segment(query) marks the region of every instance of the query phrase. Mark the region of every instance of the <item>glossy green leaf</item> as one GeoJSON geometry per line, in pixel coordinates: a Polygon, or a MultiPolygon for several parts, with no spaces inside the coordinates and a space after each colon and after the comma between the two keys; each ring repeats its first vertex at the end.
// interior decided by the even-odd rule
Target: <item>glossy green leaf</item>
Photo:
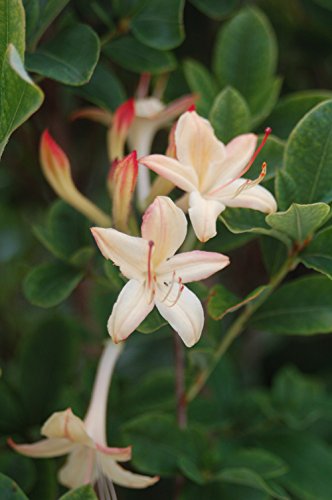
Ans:
{"type": "Polygon", "coordinates": [[[247,8],[240,11],[234,18],[221,28],[216,44],[214,58],[214,70],[222,86],[230,85],[237,89],[244,97],[248,103],[250,110],[256,113],[258,109],[257,101],[262,106],[261,98],[262,94],[262,88],[267,90],[272,84],[277,60],[277,47],[274,33],[265,15],[257,9],[247,8]]]}
{"type": "Polygon", "coordinates": [[[238,484],[251,487],[270,495],[272,499],[288,500],[288,497],[281,495],[270,486],[261,476],[254,471],[249,468],[241,467],[236,467],[232,468],[225,468],[219,473],[217,477],[220,481],[233,484],[238,484]]]}
{"type": "Polygon", "coordinates": [[[28,25],[27,42],[29,47],[34,47],[42,35],[53,21],[69,2],[69,0],[37,0],[34,2],[30,0],[29,4],[33,2],[35,5],[29,9],[28,13],[31,13],[31,9],[33,11],[34,19],[32,24],[28,25]]]}
{"type": "Polygon", "coordinates": [[[265,330],[273,333],[303,335],[312,335],[322,333],[328,333],[332,331],[332,281],[326,277],[314,275],[298,279],[284,285],[274,292],[252,317],[251,321],[251,325],[260,330],[265,330]]]}
{"type": "Polygon", "coordinates": [[[88,84],[79,87],[76,92],[87,100],[101,108],[106,110],[113,111],[126,99],[126,94],[121,82],[109,67],[104,64],[99,62],[88,84]]]}
{"type": "Polygon", "coordinates": [[[28,55],[27,60],[27,66],[29,70],[41,75],[55,80],[68,85],[78,86],[86,83],[90,80],[99,57],[100,47],[99,39],[95,32],[87,25],[78,23],[68,27],[58,33],[54,39],[42,45],[33,53],[28,55]]]}
{"type": "Polygon", "coordinates": [[[280,169],[277,173],[275,181],[275,192],[279,210],[287,210],[296,198],[296,191],[297,189],[296,182],[290,174],[283,169],[280,169]]]}
{"type": "Polygon", "coordinates": [[[332,158],[332,100],[320,104],[307,114],[303,118],[297,125],[291,134],[286,147],[285,156],[285,170],[292,179],[296,185],[296,192],[294,201],[298,203],[312,203],[321,201],[327,203],[332,200],[332,172],[331,168],[332,158]]]}
{"type": "Polygon", "coordinates": [[[332,228],[328,227],[318,233],[310,243],[304,250],[300,255],[300,259],[303,264],[307,267],[315,270],[324,274],[332,280],[332,228]]]}
{"type": "Polygon", "coordinates": [[[233,312],[242,307],[253,301],[266,291],[267,287],[265,286],[261,286],[257,288],[248,294],[245,298],[241,299],[235,295],[223,286],[224,285],[219,284],[213,287],[210,292],[208,300],[208,312],[211,317],[215,320],[219,320],[223,318],[226,314],[233,312]]]}
{"type": "Polygon", "coordinates": [[[160,51],[142,44],[131,35],[127,35],[110,42],[104,49],[105,53],[116,63],[120,66],[128,70],[136,73],[149,72],[152,74],[158,74],[164,72],[171,71],[175,69],[177,63],[172,53],[165,51],[160,51]]]}
{"type": "Polygon", "coordinates": [[[263,259],[265,267],[269,275],[272,276],[281,268],[282,264],[286,261],[288,253],[287,247],[281,242],[277,241],[270,237],[261,236],[260,239],[260,245],[263,259]]]}
{"type": "Polygon", "coordinates": [[[2,500],[28,500],[28,498],[22,491],[14,481],[10,478],[1,473],[0,474],[0,496],[2,500]]]}
{"type": "Polygon", "coordinates": [[[303,91],[292,93],[281,98],[268,119],[268,125],[272,127],[274,134],[283,139],[287,139],[289,135],[300,119],[315,106],[324,101],[332,98],[332,92],[317,90],[310,90],[308,91],[303,91]]]}
{"type": "Polygon", "coordinates": [[[166,2],[163,0],[147,0],[141,7],[131,20],[130,24],[132,32],[137,39],[144,44],[150,47],[161,50],[171,49],[180,45],[184,38],[183,14],[184,4],[184,0],[169,0],[166,2]]]}
{"type": "Polygon", "coordinates": [[[267,79],[265,83],[261,85],[261,89],[252,99],[250,103],[250,107],[252,115],[251,126],[252,128],[256,128],[266,117],[268,117],[276,104],[280,93],[282,84],[282,80],[279,76],[275,78],[267,79]]]}
{"type": "Polygon", "coordinates": [[[141,333],[148,334],[157,331],[161,328],[167,324],[167,323],[164,319],[159,313],[156,308],[143,320],[143,321],[136,330],[140,332],[141,333]]]}
{"type": "Polygon", "coordinates": [[[59,395],[63,386],[69,379],[74,367],[77,354],[77,332],[71,323],[53,317],[43,323],[34,331],[25,337],[22,346],[19,369],[19,394],[24,406],[23,420],[28,424],[42,424],[57,408],[59,395]]]}
{"type": "Polygon", "coordinates": [[[217,97],[214,102],[209,117],[209,119],[214,129],[217,136],[222,142],[227,143],[236,136],[250,131],[250,111],[245,101],[239,92],[231,87],[226,87],[217,97]]]}
{"type": "Polygon", "coordinates": [[[46,263],[32,269],[25,279],[23,287],[26,298],[34,305],[47,308],[57,305],[67,298],[77,286],[85,274],[80,270],[60,262],[46,263]]]}
{"type": "Polygon", "coordinates": [[[216,83],[207,68],[197,61],[193,59],[187,59],[183,64],[183,68],[186,79],[191,91],[197,95],[196,107],[199,114],[206,117],[208,116],[213,103],[214,99],[217,94],[218,90],[216,83]]]}
{"type": "MultiPolygon", "coordinates": [[[[0,454],[0,470],[5,474],[14,480],[23,491],[30,492],[32,487],[36,480],[36,471],[34,461],[30,458],[20,455],[12,450],[6,449],[8,450],[3,450],[0,454]]],[[[0,489],[0,498],[2,498],[1,493],[0,489]]]]}
{"type": "Polygon", "coordinates": [[[282,459],[266,450],[258,448],[244,448],[238,450],[226,457],[226,461],[227,467],[243,467],[251,469],[265,479],[271,479],[282,476],[287,470],[287,466],[282,459]]]}
{"type": "Polygon", "coordinates": [[[239,0],[190,0],[191,3],[199,10],[207,16],[213,19],[219,20],[227,16],[235,9],[239,2],[239,0]]]}
{"type": "Polygon", "coordinates": [[[24,57],[25,43],[25,19],[23,6],[21,0],[0,0],[0,67],[1,69],[9,43],[14,45],[21,59],[24,57]]]}
{"type": "Polygon", "coordinates": [[[97,498],[95,491],[91,485],[85,485],[70,491],[60,497],[59,500],[97,500],[98,496],[97,498]]]}
{"type": "Polygon", "coordinates": [[[277,231],[284,233],[293,240],[299,243],[302,243],[316,231],[326,220],[330,211],[329,205],[322,203],[318,203],[307,205],[300,205],[295,203],[285,212],[280,212],[269,214],[266,218],[267,224],[277,231]]]}

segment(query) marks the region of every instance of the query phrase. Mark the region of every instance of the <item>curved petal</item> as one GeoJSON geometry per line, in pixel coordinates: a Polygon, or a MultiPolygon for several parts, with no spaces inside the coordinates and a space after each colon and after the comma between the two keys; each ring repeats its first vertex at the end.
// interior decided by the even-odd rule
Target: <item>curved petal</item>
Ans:
{"type": "Polygon", "coordinates": [[[144,284],[134,280],[130,280],[123,288],[119,295],[117,300],[113,307],[112,313],[108,321],[108,331],[114,342],[116,343],[126,339],[140,324],[149,313],[150,313],[154,306],[153,300],[149,304],[149,297],[144,284]]]}
{"type": "Polygon", "coordinates": [[[72,413],[70,408],[64,411],[53,413],[45,423],[40,432],[47,437],[52,438],[65,438],[73,442],[95,447],[94,443],[87,433],[83,421],[72,413]]]}
{"type": "Polygon", "coordinates": [[[35,443],[31,444],[16,444],[10,437],[7,442],[14,450],[22,454],[30,457],[39,458],[44,458],[57,457],[68,453],[72,450],[75,445],[67,439],[62,438],[54,438],[41,440],[35,443]]]}
{"type": "Polygon", "coordinates": [[[130,279],[143,280],[142,274],[146,271],[147,266],[148,248],[148,244],[144,239],[137,237],[129,236],[114,229],[110,228],[108,229],[93,227],[91,231],[101,252],[105,258],[113,261],[120,269],[123,274],[130,279]]]}
{"type": "Polygon", "coordinates": [[[216,223],[218,215],[226,208],[222,201],[210,200],[205,199],[197,192],[191,192],[189,201],[190,207],[188,211],[193,228],[197,237],[200,241],[205,242],[217,234],[216,227],[216,223]]]}
{"type": "Polygon", "coordinates": [[[277,204],[273,195],[265,188],[259,185],[246,189],[236,194],[241,187],[246,183],[246,179],[239,179],[235,181],[228,187],[218,193],[218,200],[226,206],[248,208],[258,210],[265,213],[275,212],[277,209],[277,204]]]}
{"type": "Polygon", "coordinates": [[[116,463],[112,458],[103,456],[100,459],[101,464],[104,474],[116,484],[126,487],[131,488],[145,488],[154,484],[160,479],[157,476],[153,477],[146,476],[134,473],[125,469],[116,463]]]}
{"type": "Polygon", "coordinates": [[[180,162],[185,165],[191,165],[196,171],[201,182],[203,181],[208,169],[209,165],[213,163],[222,161],[226,156],[224,144],[217,139],[209,122],[205,119],[201,117],[194,111],[190,111],[185,113],[180,117],[175,130],[175,137],[177,157],[180,162]]]}
{"type": "Polygon", "coordinates": [[[160,266],[158,270],[160,274],[164,273],[170,277],[175,272],[175,277],[181,277],[181,281],[184,283],[203,280],[224,268],[230,263],[229,257],[220,253],[200,251],[192,251],[190,252],[181,253],[176,255],[160,266]]]}
{"type": "Polygon", "coordinates": [[[147,209],[144,215],[141,229],[143,238],[148,241],[154,241],[153,257],[152,258],[154,266],[158,266],[158,264],[171,257],[182,244],[186,236],[187,230],[187,220],[182,210],[176,206],[170,198],[166,197],[158,196],[152,204],[147,209]]]}
{"type": "MultiPolygon", "coordinates": [[[[201,335],[204,323],[204,314],[202,305],[197,296],[186,287],[183,287],[182,292],[179,294],[179,287],[174,287],[174,292],[172,292],[166,301],[156,300],[156,306],[163,317],[168,321],[171,326],[180,336],[187,347],[190,347],[197,343],[201,335]]],[[[160,297],[164,293],[160,289],[160,297]]]]}
{"type": "Polygon", "coordinates": [[[132,456],[132,447],[130,446],[123,448],[112,447],[104,446],[97,444],[97,448],[99,452],[105,455],[110,456],[115,460],[120,462],[124,461],[125,462],[130,460],[132,456]]]}
{"type": "Polygon", "coordinates": [[[251,133],[247,134],[243,134],[236,137],[226,145],[226,157],[219,168],[219,177],[215,184],[215,188],[217,189],[218,184],[223,184],[227,181],[238,177],[249,162],[255,151],[257,144],[257,135],[251,133]]]}
{"type": "Polygon", "coordinates": [[[76,488],[85,484],[94,483],[98,476],[98,471],[96,465],[96,451],[90,448],[86,448],[78,445],[73,452],[69,456],[64,466],[59,470],[58,477],[60,483],[69,488],[76,488]]]}
{"type": "Polygon", "coordinates": [[[198,188],[198,178],[196,172],[192,166],[184,165],[175,159],[159,154],[152,154],[154,155],[145,156],[139,160],[139,162],[166,179],[167,179],[173,183],[182,190],[190,192],[198,188]]]}

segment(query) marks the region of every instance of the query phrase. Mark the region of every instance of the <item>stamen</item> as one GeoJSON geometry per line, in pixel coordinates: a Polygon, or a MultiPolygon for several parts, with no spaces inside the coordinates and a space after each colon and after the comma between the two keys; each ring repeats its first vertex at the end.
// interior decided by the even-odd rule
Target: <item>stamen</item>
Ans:
{"type": "Polygon", "coordinates": [[[151,264],[152,256],[152,252],[154,245],[154,243],[151,239],[148,243],[149,247],[148,254],[148,287],[151,287],[152,275],[151,264]]]}
{"type": "Polygon", "coordinates": [[[253,180],[247,179],[244,184],[241,185],[235,193],[233,197],[234,198],[239,195],[242,191],[249,189],[261,183],[262,181],[265,177],[266,176],[267,164],[266,162],[263,162],[261,171],[259,175],[256,179],[253,180]]]}
{"type": "Polygon", "coordinates": [[[178,293],[174,301],[167,307],[172,307],[176,305],[184,289],[184,285],[182,283],[182,278],[180,278],[178,279],[179,287],[178,293]]]}
{"type": "Polygon", "coordinates": [[[211,192],[210,194],[213,194],[218,191],[227,187],[240,178],[250,169],[257,157],[260,152],[264,146],[269,136],[272,132],[272,128],[268,127],[265,129],[265,133],[262,141],[254,153],[249,162],[243,170],[234,178],[230,180],[224,184],[220,186],[211,192]]]}
{"type": "Polygon", "coordinates": [[[175,276],[176,274],[174,270],[172,276],[172,282],[171,280],[170,286],[165,296],[161,301],[161,302],[165,302],[169,296],[172,291],[172,290],[174,286],[175,280],[175,276]]]}

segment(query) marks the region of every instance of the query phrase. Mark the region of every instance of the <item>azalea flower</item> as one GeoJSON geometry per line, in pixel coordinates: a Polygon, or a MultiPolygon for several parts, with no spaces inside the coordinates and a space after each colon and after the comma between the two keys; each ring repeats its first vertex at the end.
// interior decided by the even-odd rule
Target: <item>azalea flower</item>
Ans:
{"type": "Polygon", "coordinates": [[[56,457],[70,453],[67,461],[59,472],[59,481],[69,488],[75,488],[88,483],[97,484],[103,495],[105,490],[111,493],[113,492],[113,482],[119,485],[131,488],[145,488],[157,482],[159,478],[135,474],[121,467],[118,462],[131,460],[131,447],[121,448],[108,447],[106,443],[106,416],[107,400],[112,373],[122,347],[114,345],[110,340],[105,348],[100,361],[89,407],[84,421],[74,415],[70,408],[64,411],[56,412],[46,421],[40,432],[47,438],[33,444],[16,444],[12,439],[8,440],[9,445],[18,452],[29,457],[42,458],[56,457]]]}
{"type": "Polygon", "coordinates": [[[216,235],[216,221],[220,213],[227,207],[241,207],[254,209],[267,213],[276,211],[276,202],[272,194],[266,189],[258,185],[265,175],[266,164],[263,164],[261,175],[254,181],[241,178],[248,170],[266,141],[271,130],[267,128],[264,140],[256,152],[257,136],[251,133],[238,136],[225,145],[217,139],[209,122],[194,111],[188,111],[180,117],[176,126],[175,137],[176,158],[155,154],[141,158],[140,162],[158,174],[167,179],[189,194],[189,215],[195,232],[198,238],[204,242],[216,235]]]}
{"type": "Polygon", "coordinates": [[[203,309],[198,297],[183,284],[204,279],[227,266],[230,260],[227,256],[213,252],[193,251],[174,255],[185,239],[187,230],[187,222],[183,211],[177,207],[169,197],[157,197],[144,214],[141,230],[142,238],[129,236],[114,229],[92,228],[93,235],[104,257],[113,261],[129,280],[120,293],[108,322],[108,331],[115,342],[125,340],[140,324],[156,305],[160,313],[180,336],[185,344],[190,347],[198,341],[202,331],[204,320],[203,309]]]}

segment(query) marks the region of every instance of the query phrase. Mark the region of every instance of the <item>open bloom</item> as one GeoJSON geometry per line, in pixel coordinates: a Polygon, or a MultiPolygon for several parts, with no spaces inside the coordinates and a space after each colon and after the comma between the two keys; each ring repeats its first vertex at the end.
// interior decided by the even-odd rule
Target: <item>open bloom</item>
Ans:
{"type": "Polygon", "coordinates": [[[268,129],[262,144],[255,153],[257,138],[256,134],[244,134],[235,138],[226,145],[217,139],[209,122],[194,111],[188,111],[181,116],[176,126],[175,137],[176,159],[162,155],[152,155],[141,158],[140,162],[163,177],[169,180],[189,194],[189,215],[197,237],[202,241],[206,241],[216,235],[216,220],[220,213],[227,207],[241,207],[254,209],[268,213],[276,211],[276,201],[270,192],[266,189],[257,185],[265,175],[266,164],[263,164],[262,174],[254,181],[240,178],[247,172],[266,140],[271,129],[268,129]]]}
{"type": "Polygon", "coordinates": [[[114,341],[118,342],[127,338],[152,310],[155,305],[162,316],[166,319],[188,347],[194,345],[199,339],[203,328],[204,316],[202,305],[194,293],[184,286],[184,283],[201,280],[222,269],[229,264],[229,257],[215,252],[192,251],[174,255],[185,239],[187,228],[187,223],[184,213],[167,197],[157,197],[144,214],[141,230],[142,238],[126,235],[114,229],[92,228],[93,235],[104,257],[113,261],[129,280],[120,293],[108,322],[108,330],[114,341]]]}
{"type": "Polygon", "coordinates": [[[108,447],[106,443],[106,413],[107,399],[111,377],[117,359],[121,351],[120,346],[115,346],[110,340],[106,346],[100,361],[89,408],[84,421],[74,415],[70,409],[54,413],[43,425],[41,432],[47,438],[33,444],[16,444],[9,438],[8,443],[18,452],[24,455],[37,458],[57,457],[69,453],[68,462],[59,470],[59,481],[64,485],[70,488],[75,488],[88,483],[96,483],[103,495],[105,491],[112,492],[113,487],[112,482],[130,488],[144,488],[153,484],[158,481],[158,477],[149,477],[133,473],[123,468],[117,462],[129,461],[131,457],[131,447],[121,448],[108,447]]]}

